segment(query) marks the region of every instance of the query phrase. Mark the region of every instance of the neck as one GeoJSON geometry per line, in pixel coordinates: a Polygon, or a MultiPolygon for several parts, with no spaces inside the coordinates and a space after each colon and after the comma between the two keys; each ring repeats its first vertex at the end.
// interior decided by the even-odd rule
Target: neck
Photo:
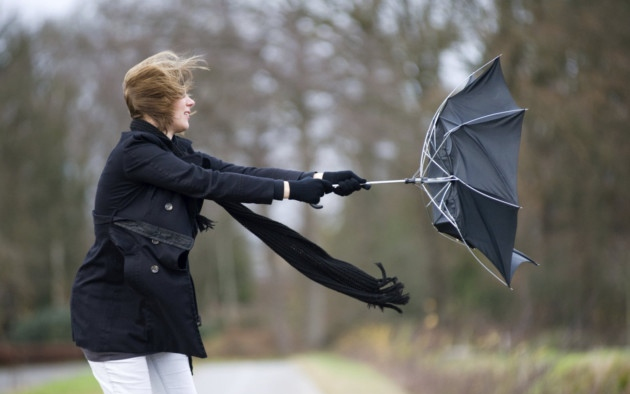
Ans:
{"type": "MultiPolygon", "coordinates": [[[[147,115],[145,115],[141,118],[145,121],[149,123],[155,127],[159,129],[159,127],[157,123],[154,119],[147,115]]],[[[163,132],[171,141],[175,133],[171,130],[165,130],[167,131],[159,130],[163,132]]]]}

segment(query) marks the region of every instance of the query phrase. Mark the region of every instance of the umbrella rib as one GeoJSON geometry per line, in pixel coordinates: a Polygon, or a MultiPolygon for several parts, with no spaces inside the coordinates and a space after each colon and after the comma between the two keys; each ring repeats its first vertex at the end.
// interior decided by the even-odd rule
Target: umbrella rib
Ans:
{"type": "MultiPolygon", "coordinates": [[[[433,116],[426,134],[421,157],[419,173],[424,174],[425,172],[425,159],[428,157],[430,161],[436,164],[432,155],[428,154],[428,145],[436,146],[435,133],[436,124],[439,117],[449,99],[461,90],[463,84],[465,87],[472,77],[480,72],[491,64],[497,59],[501,57],[501,55],[499,55],[487,62],[476,70],[472,72],[453,89],[442,102],[433,116]],[[433,138],[432,145],[428,142],[433,138]]],[[[449,131],[445,136],[440,146],[435,149],[436,155],[438,150],[442,147],[451,132],[455,131],[462,126],[483,118],[483,117],[471,120],[449,131]]],[[[520,109],[510,111],[524,111],[524,109],[520,109]]],[[[502,113],[497,113],[492,115],[486,115],[489,116],[494,116],[502,113]]],[[[444,173],[449,174],[441,168],[440,168],[444,173]]]]}
{"type": "MultiPolygon", "coordinates": [[[[436,161],[435,162],[434,156],[431,156],[427,158],[431,163],[445,175],[452,175],[436,161]]],[[[424,176],[425,174],[426,173],[421,174],[424,176]]],[[[428,168],[425,170],[428,171],[428,168]]]]}
{"type": "Polygon", "coordinates": [[[457,229],[461,237],[461,233],[458,227],[452,214],[446,208],[445,210],[444,200],[446,196],[446,191],[451,186],[447,183],[437,194],[436,192],[436,197],[441,195],[439,203],[428,191],[423,184],[423,187],[430,200],[430,204],[433,204],[438,211],[457,229]]]}
{"type": "MultiPolygon", "coordinates": [[[[435,142],[431,144],[424,143],[421,157],[419,173],[424,176],[428,170],[428,167],[425,168],[425,164],[427,164],[427,161],[431,163],[439,169],[442,173],[446,175],[450,175],[448,171],[441,166],[435,159],[437,153],[442,147],[446,140],[443,140],[439,147],[434,148],[434,152],[432,155],[428,145],[435,146],[435,142]]],[[[433,136],[435,133],[435,127],[427,134],[428,136],[430,132],[433,136]]]]}
{"type": "MultiPolygon", "coordinates": [[[[437,121],[447,102],[452,97],[462,89],[462,84],[464,88],[473,76],[478,73],[492,63],[502,55],[499,55],[489,61],[471,73],[457,85],[453,89],[446,97],[439,106],[434,114],[429,126],[429,127],[425,136],[425,142],[422,146],[427,146],[427,141],[429,141],[430,135],[434,137],[435,133],[435,128],[437,121]]],[[[433,144],[435,146],[435,140],[433,144]]]]}
{"type": "Polygon", "coordinates": [[[472,255],[477,262],[489,273],[502,284],[509,287],[507,283],[507,282],[502,279],[485,264],[479,258],[468,244],[464,242],[462,242],[466,247],[472,255]]]}
{"type": "MultiPolygon", "coordinates": [[[[426,159],[443,173],[449,177],[445,178],[445,182],[449,182],[455,180],[459,181],[461,183],[477,193],[485,197],[504,204],[515,207],[521,209],[520,205],[514,204],[503,200],[483,192],[473,187],[465,182],[459,178],[451,174],[438,163],[435,159],[436,154],[431,155],[423,155],[426,159]]],[[[421,175],[424,176],[428,170],[428,166],[427,168],[421,169],[421,175]]],[[[426,183],[426,180],[435,178],[424,178],[423,183],[426,183]]],[[[448,134],[452,134],[453,131],[448,134]]],[[[436,152],[439,148],[435,150],[436,152]]],[[[424,159],[423,162],[424,165],[424,159]]]]}
{"type": "Polygon", "coordinates": [[[461,184],[465,186],[471,190],[483,196],[496,202],[516,208],[520,209],[521,207],[520,205],[511,203],[507,201],[503,200],[491,195],[484,192],[472,186],[458,178],[457,179],[461,184]]]}
{"type": "Polygon", "coordinates": [[[465,87],[473,76],[478,73],[489,65],[493,63],[493,62],[502,55],[498,55],[471,73],[457,85],[455,87],[449,94],[438,108],[433,118],[437,118],[441,112],[446,103],[450,98],[461,90],[462,84],[465,87]]]}
{"type": "MultiPolygon", "coordinates": [[[[433,157],[430,153],[429,149],[429,145],[435,145],[435,142],[431,144],[431,139],[434,139],[435,132],[435,126],[428,128],[425,138],[421,154],[420,167],[417,173],[424,175],[425,171],[425,163],[428,157],[430,161],[433,161],[433,157]]],[[[433,124],[433,119],[432,122],[433,124]]]]}
{"type": "MultiPolygon", "coordinates": [[[[437,204],[435,199],[434,199],[423,184],[423,187],[431,202],[436,208],[449,222],[457,232],[460,238],[457,242],[464,245],[468,250],[476,261],[491,275],[497,280],[504,285],[508,286],[506,282],[503,280],[485,264],[481,260],[474,252],[472,248],[467,243],[462,241],[464,237],[452,214],[451,214],[447,208],[446,210],[443,203],[446,193],[446,189],[451,187],[449,181],[436,195],[442,194],[442,198],[439,205],[437,204]]],[[[446,237],[449,238],[453,237],[446,237]]]]}
{"type": "Polygon", "coordinates": [[[440,208],[440,207],[445,206],[444,202],[447,195],[447,193],[450,188],[450,183],[445,183],[445,184],[435,195],[436,198],[430,195],[428,190],[423,183],[423,188],[427,194],[428,194],[431,201],[429,202],[436,206],[436,208],[441,211],[440,212],[444,214],[440,208]],[[439,198],[439,203],[435,201],[438,196],[439,198]]]}
{"type": "Polygon", "coordinates": [[[456,126],[449,130],[445,133],[444,140],[450,137],[450,135],[460,129],[464,126],[477,122],[486,118],[502,115],[509,115],[511,114],[526,111],[522,108],[518,108],[518,109],[503,111],[485,115],[480,117],[469,120],[461,124],[456,126]]]}

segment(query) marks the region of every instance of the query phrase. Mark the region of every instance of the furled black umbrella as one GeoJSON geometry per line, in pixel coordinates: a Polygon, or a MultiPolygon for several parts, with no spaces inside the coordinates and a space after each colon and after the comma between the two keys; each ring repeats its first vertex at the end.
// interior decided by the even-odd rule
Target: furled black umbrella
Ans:
{"type": "Polygon", "coordinates": [[[501,279],[473,253],[474,258],[499,280],[509,286],[515,270],[524,262],[536,263],[524,254],[514,249],[519,206],[517,192],[517,167],[523,117],[525,110],[517,106],[505,82],[498,57],[471,74],[462,90],[455,89],[444,101],[434,116],[426,135],[421,154],[420,167],[414,176],[403,180],[368,182],[370,184],[402,182],[415,184],[426,192],[432,212],[433,223],[438,231],[462,242],[470,250],[477,249],[496,267],[501,279]]]}

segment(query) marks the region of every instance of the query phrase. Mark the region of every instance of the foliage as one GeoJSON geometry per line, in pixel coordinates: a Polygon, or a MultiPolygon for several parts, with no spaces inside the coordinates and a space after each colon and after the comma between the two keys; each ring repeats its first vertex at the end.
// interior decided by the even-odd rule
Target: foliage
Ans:
{"type": "Polygon", "coordinates": [[[411,393],[525,393],[529,394],[590,392],[627,393],[630,389],[630,353],[626,350],[597,349],[587,352],[568,352],[526,343],[510,343],[505,334],[489,332],[471,338],[461,337],[457,338],[436,330],[424,330],[408,325],[374,325],[364,326],[349,332],[335,344],[335,348],[343,354],[368,362],[386,373],[411,393]]]}
{"type": "Polygon", "coordinates": [[[627,393],[630,389],[630,363],[627,352],[606,351],[600,350],[587,353],[576,353],[564,355],[554,355],[549,357],[549,364],[548,371],[533,384],[529,392],[533,394],[552,393],[596,392],[617,393],[627,393]]]}
{"type": "Polygon", "coordinates": [[[8,339],[15,342],[32,343],[61,342],[69,342],[71,339],[70,312],[68,308],[64,307],[55,308],[51,307],[36,312],[15,322],[11,327],[8,334],[8,339]]]}

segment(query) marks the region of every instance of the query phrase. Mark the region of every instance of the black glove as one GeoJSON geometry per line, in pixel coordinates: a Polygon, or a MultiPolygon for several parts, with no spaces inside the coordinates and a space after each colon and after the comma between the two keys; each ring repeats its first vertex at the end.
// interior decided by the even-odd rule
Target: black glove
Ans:
{"type": "Polygon", "coordinates": [[[326,180],[310,178],[306,178],[296,181],[288,181],[290,190],[289,199],[296,200],[313,204],[317,204],[322,196],[327,193],[330,193],[333,189],[332,183],[326,180]]]}
{"type": "Polygon", "coordinates": [[[328,172],[324,172],[322,178],[325,180],[338,185],[333,191],[336,195],[345,196],[352,194],[352,193],[361,189],[369,190],[372,185],[365,185],[366,179],[360,177],[352,171],[346,170],[347,171],[328,172]]]}

